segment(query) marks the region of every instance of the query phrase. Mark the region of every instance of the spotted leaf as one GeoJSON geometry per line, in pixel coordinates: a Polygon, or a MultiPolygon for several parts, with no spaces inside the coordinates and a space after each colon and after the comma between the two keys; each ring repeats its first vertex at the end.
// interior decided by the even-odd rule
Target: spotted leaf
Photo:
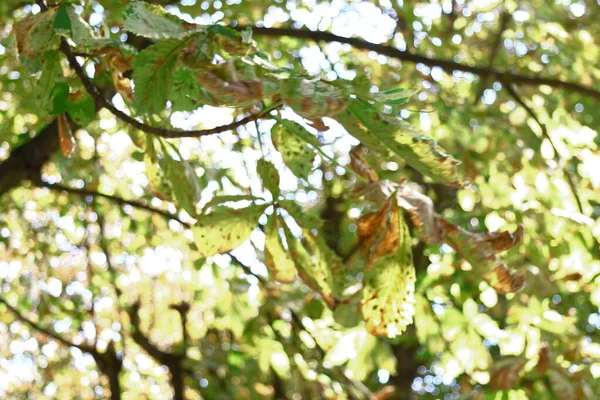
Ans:
{"type": "Polygon", "coordinates": [[[459,162],[439,148],[435,141],[414,131],[408,124],[396,119],[382,117],[372,105],[365,101],[354,99],[348,102],[348,108],[370,133],[393,152],[400,156],[413,168],[437,182],[456,187],[461,187],[465,184],[458,174],[457,169],[459,162]]]}
{"type": "Polygon", "coordinates": [[[263,212],[266,206],[251,206],[243,209],[233,209],[222,207],[218,208],[210,214],[200,217],[193,230],[194,239],[201,257],[206,257],[227,252],[236,248],[245,242],[256,227],[260,216],[263,212]]]}
{"type": "Polygon", "coordinates": [[[269,220],[265,228],[265,249],[266,265],[270,273],[276,281],[284,283],[292,283],[296,278],[297,273],[295,264],[289,252],[283,246],[280,235],[280,229],[282,222],[279,217],[273,215],[269,220]]]}
{"type": "Polygon", "coordinates": [[[393,338],[405,331],[408,325],[412,323],[415,307],[415,285],[416,277],[412,259],[411,238],[403,216],[399,211],[396,202],[392,200],[389,212],[393,219],[391,223],[396,226],[397,234],[391,235],[397,239],[396,251],[380,258],[370,265],[365,272],[363,292],[361,303],[362,314],[365,319],[367,330],[374,335],[393,338]]]}
{"type": "Polygon", "coordinates": [[[257,171],[262,181],[264,187],[270,191],[274,199],[278,199],[280,192],[279,186],[280,182],[280,178],[279,174],[277,170],[273,164],[261,158],[257,163],[257,171]]]}
{"type": "Polygon", "coordinates": [[[288,128],[296,123],[286,124],[287,125],[279,124],[275,125],[272,130],[272,137],[273,143],[277,150],[281,153],[283,161],[294,174],[300,178],[307,179],[313,168],[313,162],[315,157],[315,153],[302,138],[295,134],[288,128]]]}
{"type": "Polygon", "coordinates": [[[288,228],[284,226],[286,234],[286,239],[289,248],[289,252],[295,263],[299,275],[302,279],[310,288],[319,293],[330,308],[334,308],[336,304],[333,290],[334,286],[333,272],[329,263],[331,256],[318,245],[317,240],[308,230],[303,230],[303,237],[300,239],[295,238],[288,228]]]}
{"type": "Polygon", "coordinates": [[[196,215],[196,205],[201,199],[202,189],[200,185],[200,181],[192,166],[185,160],[173,160],[170,156],[166,155],[163,163],[166,175],[177,203],[191,215],[196,215]]]}

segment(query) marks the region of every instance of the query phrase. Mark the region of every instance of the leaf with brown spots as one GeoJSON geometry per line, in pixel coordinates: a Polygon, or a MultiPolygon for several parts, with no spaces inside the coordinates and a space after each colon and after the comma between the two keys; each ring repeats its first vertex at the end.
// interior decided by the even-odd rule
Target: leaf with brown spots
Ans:
{"type": "Polygon", "coordinates": [[[60,114],[57,118],[58,125],[59,143],[61,152],[65,157],[70,158],[77,146],[77,144],[74,137],[66,114],[60,114]]]}
{"type": "Polygon", "coordinates": [[[265,251],[266,265],[270,273],[276,281],[283,283],[291,283],[295,281],[297,273],[295,264],[290,254],[283,246],[280,235],[280,229],[283,223],[278,216],[274,215],[269,218],[265,230],[265,251]]]}
{"type": "Polygon", "coordinates": [[[317,242],[321,239],[313,236],[308,230],[303,230],[303,237],[300,239],[296,238],[284,224],[285,235],[290,254],[295,263],[299,275],[306,284],[313,290],[320,294],[323,299],[331,309],[336,307],[336,300],[334,294],[334,279],[331,266],[334,259],[332,252],[326,250],[317,242]]]}
{"type": "MultiPolygon", "coordinates": [[[[457,172],[458,161],[438,147],[435,141],[415,131],[405,122],[395,119],[383,117],[370,103],[357,99],[352,99],[347,103],[347,108],[370,134],[370,142],[377,141],[386,146],[394,153],[400,156],[413,168],[435,181],[449,186],[460,187],[466,185],[457,172]]],[[[378,144],[373,150],[379,151],[380,147],[378,144]]],[[[351,135],[357,129],[352,127],[351,135]]],[[[358,139],[362,141],[363,134],[358,139]]],[[[369,147],[368,142],[363,143],[369,147]]]]}
{"type": "Polygon", "coordinates": [[[386,220],[389,216],[388,230],[396,231],[396,233],[384,236],[386,240],[395,239],[395,245],[389,244],[384,247],[389,248],[396,248],[395,252],[389,253],[373,262],[369,260],[363,283],[363,291],[361,303],[362,314],[366,322],[366,328],[373,335],[393,338],[405,331],[408,325],[412,323],[415,310],[415,288],[416,276],[413,264],[410,233],[396,202],[392,200],[385,211],[386,220]],[[395,229],[390,225],[396,225],[395,229]]]}
{"type": "Polygon", "coordinates": [[[281,153],[283,161],[290,170],[298,177],[306,180],[308,176],[313,170],[313,163],[315,156],[315,151],[309,147],[301,135],[295,134],[304,128],[288,120],[285,124],[281,123],[276,124],[272,129],[272,137],[273,143],[277,150],[281,153]]]}
{"type": "Polygon", "coordinates": [[[271,192],[271,193],[275,201],[279,196],[280,192],[279,186],[280,182],[280,178],[279,173],[273,164],[261,158],[257,163],[257,171],[262,181],[264,187],[271,192]]]}
{"type": "Polygon", "coordinates": [[[178,56],[182,48],[185,46],[186,40],[181,41],[174,39],[160,41],[145,49],[139,53],[133,62],[133,79],[135,84],[134,97],[134,102],[136,110],[140,113],[157,113],[165,109],[169,93],[169,88],[172,86],[174,73],[178,56]]]}
{"type": "Polygon", "coordinates": [[[30,16],[22,20],[15,25],[16,38],[17,48],[20,55],[31,58],[37,57],[47,52],[57,50],[59,46],[59,37],[53,33],[53,25],[58,9],[56,6],[45,12],[30,16]]]}
{"type": "Polygon", "coordinates": [[[195,171],[188,161],[184,160],[175,160],[166,154],[161,164],[170,185],[176,201],[184,209],[192,216],[197,215],[196,205],[201,199],[202,189],[200,185],[200,181],[195,171]]]}
{"type": "Polygon", "coordinates": [[[221,207],[209,214],[200,217],[194,228],[192,228],[195,242],[201,257],[207,257],[228,252],[238,247],[246,241],[258,224],[258,220],[266,207],[264,204],[260,206],[252,206],[242,209],[234,209],[221,207]]]}

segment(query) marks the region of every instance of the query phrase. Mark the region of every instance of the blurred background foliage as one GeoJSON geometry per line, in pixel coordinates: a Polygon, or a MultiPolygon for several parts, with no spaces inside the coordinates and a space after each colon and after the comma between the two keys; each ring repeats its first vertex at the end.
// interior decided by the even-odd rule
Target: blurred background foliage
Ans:
{"type": "MultiPolygon", "coordinates": [[[[55,103],[42,108],[36,94],[41,61],[19,59],[16,48],[15,23],[42,11],[38,4],[15,0],[0,3],[0,394],[3,398],[112,399],[313,399],[595,399],[600,391],[600,176],[599,127],[600,71],[600,4],[591,0],[472,1],[468,0],[417,1],[219,0],[152,0],[189,22],[256,28],[252,38],[273,64],[330,80],[351,80],[368,73],[371,94],[399,87],[414,89],[414,94],[398,111],[400,117],[436,140],[461,163],[460,171],[471,184],[463,188],[451,188],[429,180],[397,158],[364,155],[381,179],[399,182],[408,179],[433,200],[437,214],[473,232],[514,231],[523,224],[523,240],[502,256],[507,265],[526,274],[526,286],[515,293],[500,293],[447,244],[426,245],[414,235],[412,248],[417,277],[414,323],[393,340],[369,334],[354,302],[332,309],[299,278],[290,284],[275,283],[265,265],[263,228],[255,228],[249,240],[230,253],[204,258],[194,243],[189,227],[194,221],[180,199],[196,194],[204,206],[215,196],[261,196],[265,193],[255,167],[271,140],[272,121],[260,120],[214,136],[170,140],[175,156],[198,176],[197,194],[181,189],[171,175],[160,191],[151,182],[144,136],[102,108],[95,114],[92,98],[69,98],[82,127],[73,132],[77,147],[71,158],[62,153],[41,154],[49,128],[56,136],[55,103]],[[329,40],[318,32],[363,40],[363,46],[329,40]],[[169,201],[171,189],[181,208],[169,201]]],[[[368,209],[346,195],[357,186],[356,176],[318,155],[305,179],[297,179],[272,149],[269,156],[281,175],[280,194],[298,208],[288,211],[297,220],[316,221],[329,247],[346,259],[356,243],[357,218],[368,209]]],[[[134,53],[146,40],[123,31],[123,17],[129,1],[72,1],[79,15],[103,38],[115,40],[134,53]]],[[[144,122],[164,126],[165,120],[180,129],[204,129],[232,122],[241,110],[202,106],[195,110],[169,110],[144,122]]],[[[316,133],[325,153],[347,166],[351,147],[358,144],[334,120],[324,119],[332,129],[316,133]]],[[[105,54],[92,60],[95,83],[125,108],[127,92],[115,78],[105,54]]],[[[68,73],[65,79],[72,93],[84,93],[77,76],[68,73]]]]}

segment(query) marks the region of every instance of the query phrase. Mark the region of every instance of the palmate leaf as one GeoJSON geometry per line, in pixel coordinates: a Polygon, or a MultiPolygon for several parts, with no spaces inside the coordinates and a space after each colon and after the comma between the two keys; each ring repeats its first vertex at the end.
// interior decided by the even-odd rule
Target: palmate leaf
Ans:
{"type": "MultiPolygon", "coordinates": [[[[395,153],[403,158],[413,168],[437,182],[456,187],[463,187],[464,183],[457,171],[458,161],[441,150],[433,140],[413,131],[409,125],[395,119],[383,118],[373,106],[367,102],[357,99],[351,99],[347,106],[349,110],[362,124],[368,131],[373,136],[395,153]]],[[[362,142],[367,146],[374,141],[369,138],[367,142],[362,142]]],[[[361,142],[365,134],[361,131],[361,137],[356,136],[361,142]]],[[[376,145],[375,151],[380,151],[380,146],[376,145]]],[[[356,128],[348,132],[354,134],[356,128]]]]}
{"type": "Polygon", "coordinates": [[[164,110],[173,81],[173,76],[178,56],[186,41],[182,41],[172,39],[168,40],[160,41],[140,52],[133,62],[133,79],[135,83],[134,102],[137,111],[141,113],[156,113],[164,110]]]}
{"type": "MultiPolygon", "coordinates": [[[[377,256],[374,262],[368,262],[368,266],[365,272],[361,305],[362,313],[366,323],[367,330],[374,335],[392,338],[402,333],[412,321],[415,310],[415,287],[416,277],[412,258],[411,237],[403,216],[399,209],[396,201],[392,199],[386,214],[391,215],[388,233],[375,244],[377,250],[370,251],[371,257],[377,256]],[[397,241],[396,246],[387,242],[391,240],[397,241]]],[[[375,225],[380,227],[380,222],[375,225]]]]}
{"type": "Polygon", "coordinates": [[[279,232],[280,228],[283,224],[279,216],[273,215],[269,219],[265,228],[265,249],[266,265],[270,273],[276,281],[283,283],[290,283],[295,281],[297,273],[295,264],[290,254],[283,246],[279,232]]]}
{"type": "Polygon", "coordinates": [[[210,214],[200,217],[195,227],[192,229],[195,242],[201,257],[206,257],[224,253],[233,250],[245,242],[256,227],[260,216],[266,207],[265,205],[256,205],[241,209],[234,209],[223,207],[219,207],[210,214]]]}
{"type": "Polygon", "coordinates": [[[283,161],[290,170],[298,177],[306,180],[313,168],[313,163],[315,156],[315,151],[309,147],[301,135],[296,134],[304,128],[293,122],[288,121],[285,125],[281,123],[276,124],[272,129],[272,138],[275,148],[281,153],[283,161]]]}
{"type": "Polygon", "coordinates": [[[182,21],[175,17],[170,15],[162,8],[157,6],[153,6],[141,1],[134,1],[125,13],[124,20],[124,29],[137,35],[153,39],[165,38],[170,39],[180,39],[190,34],[192,32],[184,28],[182,21]]]}

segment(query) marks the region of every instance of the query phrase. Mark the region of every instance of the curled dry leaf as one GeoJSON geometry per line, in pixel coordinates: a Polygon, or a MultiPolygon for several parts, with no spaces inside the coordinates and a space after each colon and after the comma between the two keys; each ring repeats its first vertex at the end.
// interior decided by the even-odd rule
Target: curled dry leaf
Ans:
{"type": "Polygon", "coordinates": [[[550,349],[547,342],[542,342],[539,349],[538,356],[538,362],[536,366],[537,372],[541,375],[545,374],[549,368],[551,363],[550,356],[550,349]]]}
{"type": "Polygon", "coordinates": [[[377,181],[380,179],[377,173],[369,164],[363,157],[360,151],[355,148],[353,148],[350,153],[350,168],[355,172],[370,182],[377,181]]]}
{"type": "Polygon", "coordinates": [[[408,212],[412,222],[417,227],[420,236],[423,241],[428,244],[440,243],[442,239],[443,230],[435,213],[433,202],[431,198],[419,192],[413,185],[403,182],[399,187],[396,194],[399,205],[408,212]]]}
{"type": "Polygon", "coordinates": [[[514,388],[520,376],[521,371],[527,362],[527,360],[523,358],[518,358],[508,358],[500,360],[496,363],[495,369],[492,371],[490,385],[496,390],[509,390],[514,388]]]}
{"type": "Polygon", "coordinates": [[[74,137],[66,114],[60,114],[57,118],[58,125],[59,143],[61,152],[65,157],[70,158],[76,148],[77,144],[74,137]]]}
{"type": "Polygon", "coordinates": [[[366,269],[368,270],[381,258],[394,253],[398,250],[399,242],[399,226],[398,222],[399,214],[399,210],[396,201],[391,198],[385,202],[377,212],[369,213],[362,216],[357,223],[358,241],[360,251],[367,261],[366,269]]]}

